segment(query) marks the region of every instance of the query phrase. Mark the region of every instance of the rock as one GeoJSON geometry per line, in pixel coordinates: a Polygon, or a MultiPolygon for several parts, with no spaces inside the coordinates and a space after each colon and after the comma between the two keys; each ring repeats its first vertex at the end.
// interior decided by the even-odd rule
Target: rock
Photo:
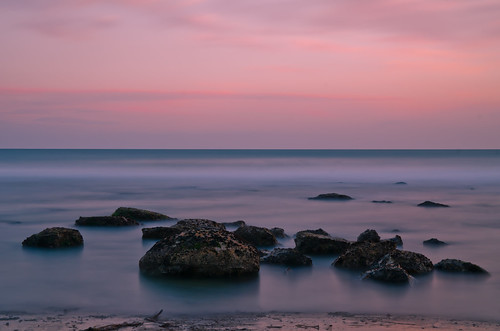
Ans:
{"type": "Polygon", "coordinates": [[[385,265],[385,266],[367,271],[363,274],[362,279],[370,279],[382,282],[399,284],[406,283],[410,283],[411,277],[404,269],[397,265],[385,265]]]}
{"type": "Polygon", "coordinates": [[[70,229],[61,227],[54,227],[52,228],[48,228],[36,234],[34,234],[24,240],[22,243],[23,246],[36,247],[55,248],[70,247],[74,247],[83,245],[83,238],[79,231],[74,229],[70,229]]]}
{"type": "Polygon", "coordinates": [[[272,246],[278,244],[275,236],[269,229],[261,227],[251,226],[244,226],[237,229],[234,233],[236,237],[251,244],[255,246],[272,246]]]}
{"type": "Polygon", "coordinates": [[[95,216],[93,217],[81,217],[75,221],[75,224],[81,226],[123,226],[140,225],[137,221],[120,216],[95,216]]]}
{"type": "Polygon", "coordinates": [[[177,235],[165,238],[157,242],[139,261],[140,270],[145,273],[151,275],[206,277],[234,277],[256,275],[259,270],[259,254],[256,248],[237,239],[233,233],[217,227],[207,227],[203,228],[188,228],[177,235]]]}
{"type": "Polygon", "coordinates": [[[302,253],[307,254],[316,254],[321,255],[330,254],[334,255],[344,253],[350,246],[352,243],[342,238],[333,237],[321,229],[317,230],[311,230],[301,231],[296,234],[296,238],[294,240],[296,245],[296,249],[302,253]]]}
{"type": "Polygon", "coordinates": [[[312,265],[312,260],[297,250],[292,248],[276,248],[265,256],[260,259],[260,262],[263,263],[283,265],[290,266],[308,266],[312,265]]]}
{"type": "Polygon", "coordinates": [[[353,198],[347,195],[340,194],[336,193],[328,193],[324,194],[319,194],[318,196],[314,197],[310,197],[307,199],[312,200],[338,200],[343,201],[352,200],[353,198]]]}
{"type": "Polygon", "coordinates": [[[354,270],[366,270],[375,263],[379,261],[382,257],[396,249],[396,243],[389,241],[383,241],[378,243],[364,242],[357,242],[352,244],[351,247],[338,257],[332,264],[336,267],[354,270]]]}
{"type": "Polygon", "coordinates": [[[288,237],[285,233],[284,229],[276,227],[272,228],[270,230],[276,238],[286,238],[288,237]]]}
{"type": "Polygon", "coordinates": [[[402,181],[398,181],[400,182],[396,182],[393,184],[398,185],[407,185],[407,183],[402,181]]]}
{"type": "Polygon", "coordinates": [[[390,204],[394,202],[387,200],[386,200],[372,200],[372,203],[385,204],[390,204]]]}
{"type": "Polygon", "coordinates": [[[381,258],[378,262],[374,264],[371,268],[375,269],[389,265],[394,264],[398,265],[411,275],[417,275],[429,273],[433,270],[433,264],[431,260],[426,257],[422,254],[408,251],[398,250],[394,250],[381,258]]]}
{"type": "Polygon", "coordinates": [[[143,235],[142,236],[143,239],[161,239],[179,234],[179,233],[183,231],[179,228],[171,227],[154,227],[150,228],[143,228],[142,231],[143,235]]]}
{"type": "Polygon", "coordinates": [[[239,221],[231,222],[227,222],[221,223],[227,227],[236,227],[238,228],[246,225],[246,223],[242,220],[237,220],[239,221]]]}
{"type": "Polygon", "coordinates": [[[439,240],[435,238],[433,238],[423,241],[423,244],[429,246],[439,246],[448,245],[447,243],[439,240]]]}
{"type": "Polygon", "coordinates": [[[397,235],[395,235],[395,237],[383,240],[384,241],[391,241],[395,243],[396,243],[397,246],[403,246],[403,242],[401,236],[397,235]]]}
{"type": "Polygon", "coordinates": [[[192,229],[217,229],[226,230],[225,226],[221,223],[206,219],[186,219],[178,221],[175,225],[171,227],[176,228],[183,230],[192,229]]]}
{"type": "Polygon", "coordinates": [[[111,216],[122,216],[132,220],[141,221],[166,220],[173,219],[173,218],[163,214],[151,211],[141,209],[126,207],[119,207],[111,216]]]}
{"type": "Polygon", "coordinates": [[[456,259],[444,259],[433,266],[434,268],[441,271],[459,273],[465,273],[486,274],[490,274],[486,270],[477,265],[471,263],[456,259]]]}
{"type": "Polygon", "coordinates": [[[357,242],[380,242],[380,237],[376,231],[372,229],[367,229],[357,237],[357,242]]]}
{"type": "Polygon", "coordinates": [[[438,207],[449,207],[451,206],[447,205],[430,201],[425,201],[425,202],[418,204],[418,206],[423,207],[431,207],[429,208],[438,207]]]}

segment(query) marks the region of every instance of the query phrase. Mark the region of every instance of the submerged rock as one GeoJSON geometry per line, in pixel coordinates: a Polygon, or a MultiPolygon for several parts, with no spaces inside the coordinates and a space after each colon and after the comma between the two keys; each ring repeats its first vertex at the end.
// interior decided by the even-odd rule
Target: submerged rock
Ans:
{"type": "Polygon", "coordinates": [[[394,202],[387,200],[372,200],[372,203],[385,204],[391,204],[394,202]]]}
{"type": "Polygon", "coordinates": [[[367,229],[357,237],[357,242],[380,242],[380,237],[376,231],[372,229],[367,229]]]}
{"type": "Polygon", "coordinates": [[[261,227],[251,226],[244,226],[237,229],[234,233],[236,237],[253,245],[258,246],[272,246],[278,244],[275,236],[269,229],[261,227]]]}
{"type": "Polygon", "coordinates": [[[248,275],[256,275],[259,270],[259,254],[256,248],[237,239],[233,233],[217,227],[206,227],[204,228],[189,228],[174,236],[168,237],[157,242],[139,261],[140,270],[145,273],[151,275],[206,277],[236,277],[248,275]]]}
{"type": "Polygon", "coordinates": [[[261,263],[276,264],[290,266],[308,266],[312,265],[312,260],[308,257],[295,249],[289,248],[276,248],[265,256],[261,257],[260,261],[261,263]]]}
{"type": "Polygon", "coordinates": [[[179,228],[171,227],[154,227],[150,228],[143,228],[142,231],[143,235],[142,236],[143,239],[161,239],[179,234],[179,233],[183,231],[179,228]]]}
{"type": "Polygon", "coordinates": [[[83,245],[83,238],[79,231],[75,229],[71,229],[60,227],[54,227],[52,228],[48,228],[36,234],[34,234],[24,240],[22,243],[23,246],[36,247],[52,248],[73,247],[79,246],[83,245]]]}
{"type": "Polygon", "coordinates": [[[353,198],[347,195],[340,194],[336,193],[327,193],[323,194],[319,194],[318,196],[314,197],[310,197],[307,199],[312,200],[338,200],[343,201],[352,200],[353,198]]]}
{"type": "Polygon", "coordinates": [[[174,219],[164,214],[155,212],[142,209],[133,208],[127,207],[119,207],[111,216],[120,216],[137,221],[142,221],[165,220],[174,219]]]}
{"type": "Polygon", "coordinates": [[[395,236],[395,237],[387,239],[382,240],[385,241],[391,241],[395,243],[396,243],[397,246],[403,246],[403,241],[401,237],[402,236],[396,235],[395,236]]]}
{"type": "Polygon", "coordinates": [[[284,229],[276,227],[272,228],[270,230],[276,238],[286,238],[288,237],[285,233],[284,229]]]}
{"type": "Polygon", "coordinates": [[[371,267],[375,269],[388,265],[395,264],[402,268],[411,275],[417,275],[429,273],[433,270],[433,264],[431,260],[426,257],[422,254],[409,251],[398,250],[394,250],[384,256],[376,263],[371,267]]]}
{"type": "Polygon", "coordinates": [[[450,207],[449,205],[438,203],[430,201],[425,201],[425,202],[418,204],[418,206],[423,207],[431,207],[429,208],[438,207],[450,207]]]}
{"type": "Polygon", "coordinates": [[[423,241],[423,244],[429,246],[441,246],[448,245],[447,243],[439,240],[435,238],[433,238],[423,241]]]}
{"type": "Polygon", "coordinates": [[[434,268],[441,271],[459,273],[465,273],[486,274],[490,274],[486,270],[475,264],[457,259],[444,259],[433,266],[434,268]]]}
{"type": "Polygon", "coordinates": [[[301,231],[296,234],[296,238],[294,240],[296,245],[296,249],[301,252],[307,254],[316,254],[321,255],[330,254],[334,255],[343,253],[345,251],[350,247],[351,243],[345,239],[341,238],[331,237],[328,233],[321,229],[316,230],[311,230],[301,231]]]}
{"type": "Polygon", "coordinates": [[[402,268],[396,264],[388,264],[390,265],[385,265],[378,268],[374,269],[368,271],[363,274],[362,279],[369,279],[378,281],[388,283],[400,284],[409,283],[412,277],[402,268]]]}
{"type": "Polygon", "coordinates": [[[389,241],[383,241],[378,243],[364,242],[357,242],[352,244],[349,249],[339,256],[332,264],[336,267],[354,270],[365,270],[381,259],[382,257],[396,249],[396,243],[389,241]]]}
{"type": "Polygon", "coordinates": [[[125,217],[119,216],[96,216],[92,217],[81,217],[75,221],[75,224],[81,226],[123,226],[140,225],[136,220],[129,219],[125,217]]]}
{"type": "Polygon", "coordinates": [[[398,181],[400,182],[396,182],[393,184],[398,185],[407,185],[407,183],[403,181],[398,181]]]}

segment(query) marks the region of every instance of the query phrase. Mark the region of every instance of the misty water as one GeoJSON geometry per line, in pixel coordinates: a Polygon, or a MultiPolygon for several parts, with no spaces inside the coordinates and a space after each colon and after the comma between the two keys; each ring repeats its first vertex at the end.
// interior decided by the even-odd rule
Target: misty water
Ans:
{"type": "Polygon", "coordinates": [[[264,311],[407,313],[490,319],[500,315],[500,151],[338,151],[262,150],[0,150],[0,267],[1,285],[0,310],[38,312],[62,309],[106,313],[152,313],[161,309],[169,313],[264,311]],[[282,247],[294,247],[293,234],[300,230],[321,228],[333,235],[353,240],[367,228],[376,229],[383,239],[393,237],[397,228],[404,242],[403,249],[422,253],[436,263],[445,258],[457,258],[478,264],[490,272],[490,277],[448,274],[436,271],[416,278],[410,286],[393,286],[360,280],[360,273],[340,270],[331,266],[336,256],[313,256],[313,267],[287,269],[279,266],[261,265],[259,277],[242,280],[216,280],[153,278],[140,274],[138,261],[155,242],[141,239],[141,227],[172,225],[174,221],[149,222],[137,227],[116,228],[78,227],[85,240],[84,248],[55,250],[23,248],[21,242],[27,237],[48,227],[59,226],[76,228],[73,222],[81,216],[109,215],[121,205],[158,211],[177,218],[204,218],[222,222],[242,220],[251,225],[284,228],[290,238],[279,241],[282,247]],[[330,191],[352,196],[355,200],[340,202],[311,201],[306,198],[330,191]],[[451,208],[421,208],[416,205],[426,200],[449,204],[451,208]],[[434,237],[450,244],[434,248],[422,245],[422,241],[434,237]],[[392,204],[374,204],[371,200],[391,200],[392,204]],[[403,180],[407,185],[394,184],[403,180]]]}

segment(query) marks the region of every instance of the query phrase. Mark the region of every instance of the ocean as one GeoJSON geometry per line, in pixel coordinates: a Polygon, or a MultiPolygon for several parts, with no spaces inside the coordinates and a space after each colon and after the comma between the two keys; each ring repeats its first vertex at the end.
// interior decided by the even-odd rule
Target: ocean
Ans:
{"type": "Polygon", "coordinates": [[[500,150],[28,150],[0,149],[0,311],[24,311],[28,312],[71,311],[129,314],[152,313],[163,309],[166,313],[181,314],[216,312],[258,312],[262,311],[343,312],[440,315],[451,317],[497,319],[500,311],[500,150]],[[287,269],[279,266],[261,265],[259,277],[242,280],[216,280],[153,278],[141,275],[137,262],[155,242],[141,239],[141,227],[172,225],[175,221],[148,222],[138,227],[116,228],[96,228],[78,227],[85,240],[84,248],[56,250],[22,248],[21,243],[25,238],[48,227],[60,226],[76,228],[73,222],[81,216],[109,215],[120,206],[141,208],[160,212],[176,218],[203,218],[221,222],[243,220],[250,225],[283,228],[290,237],[279,241],[281,247],[294,247],[293,235],[300,230],[321,228],[333,235],[353,240],[366,229],[375,229],[383,239],[399,234],[404,242],[403,249],[422,253],[436,263],[445,258],[456,258],[475,263],[489,271],[490,277],[445,274],[435,271],[429,275],[419,276],[410,286],[395,286],[360,280],[360,273],[340,270],[331,266],[335,256],[313,257],[313,267],[287,269]],[[313,201],[306,198],[329,192],[351,195],[355,200],[338,202],[313,201]],[[416,205],[426,200],[449,204],[451,208],[421,208],[416,205]],[[434,237],[447,242],[447,246],[434,248],[422,245],[422,241],[434,237]],[[392,204],[375,204],[371,200],[391,200],[392,204]]]}

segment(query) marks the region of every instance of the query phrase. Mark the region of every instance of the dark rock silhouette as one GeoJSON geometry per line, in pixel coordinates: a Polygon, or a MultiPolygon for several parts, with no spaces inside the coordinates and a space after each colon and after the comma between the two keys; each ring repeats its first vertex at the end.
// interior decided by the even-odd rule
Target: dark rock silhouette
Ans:
{"type": "Polygon", "coordinates": [[[161,239],[179,234],[182,230],[178,228],[172,227],[153,227],[151,228],[143,228],[142,231],[143,235],[142,236],[143,239],[161,239]]]}
{"type": "Polygon", "coordinates": [[[91,217],[81,217],[75,221],[75,224],[81,226],[123,226],[140,225],[136,220],[129,219],[125,217],[119,216],[95,216],[91,217]]]}
{"type": "Polygon", "coordinates": [[[351,242],[344,239],[330,236],[328,233],[321,229],[316,230],[307,230],[298,232],[294,240],[296,245],[296,249],[301,252],[305,254],[314,254],[321,255],[330,254],[334,255],[336,254],[340,254],[347,250],[350,246],[351,242]]]}
{"type": "Polygon", "coordinates": [[[36,234],[34,234],[24,240],[22,243],[23,246],[34,247],[55,248],[70,247],[74,247],[83,245],[83,238],[79,231],[74,229],[70,229],[61,227],[54,227],[52,228],[48,228],[36,234]]]}
{"type": "Polygon", "coordinates": [[[372,229],[367,229],[357,237],[357,242],[380,242],[380,237],[376,231],[372,229]]]}
{"type": "Polygon", "coordinates": [[[251,226],[246,225],[241,227],[234,231],[234,235],[238,238],[251,244],[255,246],[272,246],[278,244],[275,236],[269,229],[261,227],[251,226]]]}
{"type": "Polygon", "coordinates": [[[430,201],[426,201],[417,205],[420,207],[426,207],[430,208],[441,207],[450,207],[449,205],[438,203],[430,201]]]}
{"type": "Polygon", "coordinates": [[[376,269],[388,265],[398,265],[411,275],[419,275],[428,273],[433,270],[433,264],[431,260],[426,257],[422,254],[409,251],[399,250],[394,250],[381,258],[378,262],[370,267],[376,269]]]}
{"type": "Polygon", "coordinates": [[[133,208],[127,207],[119,207],[111,216],[120,216],[137,221],[142,221],[165,220],[174,219],[164,214],[155,212],[142,209],[133,208]]]}
{"type": "Polygon", "coordinates": [[[308,257],[295,249],[289,248],[275,248],[274,250],[260,259],[260,263],[276,264],[288,266],[308,266],[312,265],[312,260],[308,257]]]}
{"type": "Polygon", "coordinates": [[[363,274],[362,279],[369,279],[387,283],[402,284],[409,283],[412,277],[402,268],[396,264],[389,264],[368,271],[363,274]]]}
{"type": "Polygon", "coordinates": [[[310,197],[307,199],[312,200],[336,200],[343,201],[352,200],[353,198],[347,195],[340,194],[336,193],[328,193],[324,194],[319,194],[318,196],[314,197],[310,197]]]}
{"type": "Polygon", "coordinates": [[[444,259],[434,265],[434,268],[441,271],[457,273],[464,273],[485,274],[490,274],[486,270],[475,264],[457,259],[444,259]]]}
{"type": "Polygon", "coordinates": [[[429,246],[441,246],[448,245],[447,243],[437,239],[438,238],[433,238],[423,241],[423,244],[429,246]]]}
{"type": "Polygon", "coordinates": [[[383,241],[378,243],[364,242],[357,242],[352,244],[349,249],[348,249],[335,260],[332,264],[336,267],[354,270],[367,270],[374,264],[379,261],[382,257],[396,249],[396,243],[389,241],[383,241]]]}

